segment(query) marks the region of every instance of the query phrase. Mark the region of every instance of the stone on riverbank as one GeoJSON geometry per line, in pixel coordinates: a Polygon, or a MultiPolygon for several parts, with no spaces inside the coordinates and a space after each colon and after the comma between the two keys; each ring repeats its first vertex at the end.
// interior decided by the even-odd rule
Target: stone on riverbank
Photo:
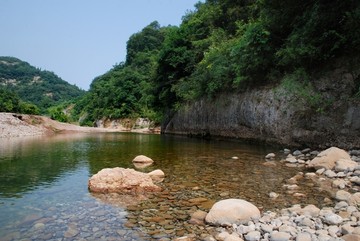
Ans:
{"type": "Polygon", "coordinates": [[[98,193],[113,193],[132,194],[136,194],[140,193],[160,191],[162,189],[154,184],[151,178],[148,174],[139,172],[132,169],[126,169],[117,167],[115,168],[107,168],[103,169],[89,179],[88,186],[90,191],[98,193]]]}
{"type": "Polygon", "coordinates": [[[323,168],[331,170],[334,169],[338,160],[343,159],[351,161],[351,158],[349,154],[345,151],[336,147],[331,147],[319,153],[318,156],[313,159],[309,162],[308,167],[311,167],[317,169],[317,170],[323,168]]]}
{"type": "Polygon", "coordinates": [[[197,210],[196,212],[191,215],[191,218],[189,222],[191,224],[205,226],[205,219],[207,214],[206,212],[201,210],[197,210]]]}
{"type": "Polygon", "coordinates": [[[218,202],[214,204],[205,218],[206,222],[215,225],[221,225],[240,224],[245,223],[253,219],[256,219],[260,217],[260,212],[258,208],[254,205],[244,200],[240,199],[227,199],[218,202]]]}
{"type": "Polygon", "coordinates": [[[340,172],[350,172],[354,171],[354,170],[358,165],[358,163],[354,161],[346,159],[339,159],[337,162],[336,160],[335,171],[340,172]]]}
{"type": "Polygon", "coordinates": [[[265,156],[266,159],[270,159],[275,158],[276,155],[274,153],[270,153],[265,156]]]}

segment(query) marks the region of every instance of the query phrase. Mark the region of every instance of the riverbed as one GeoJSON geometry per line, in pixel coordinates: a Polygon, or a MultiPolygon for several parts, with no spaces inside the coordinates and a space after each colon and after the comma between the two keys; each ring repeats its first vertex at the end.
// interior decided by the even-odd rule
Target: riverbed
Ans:
{"type": "Polygon", "coordinates": [[[3,240],[164,240],[191,234],[199,238],[215,232],[215,227],[190,225],[188,221],[192,213],[198,210],[208,211],[216,201],[229,198],[240,198],[250,201],[262,210],[277,210],[297,204],[314,204],[320,208],[328,194],[320,190],[312,183],[303,182],[297,192],[304,194],[296,198],[284,186],[287,180],[304,169],[300,167],[288,167],[282,161],[282,148],[268,145],[252,145],[237,141],[202,140],[176,136],[129,133],[80,133],[37,137],[0,139],[0,234],[3,240]],[[92,195],[87,188],[88,179],[103,168],[114,167],[135,168],[131,160],[138,155],[147,155],[155,161],[153,165],[144,169],[137,169],[145,173],[157,169],[163,170],[166,176],[161,185],[164,191],[152,195],[146,200],[126,206],[122,204],[121,197],[92,195]],[[278,155],[271,164],[263,158],[269,152],[274,152],[278,155]],[[275,192],[280,195],[275,200],[269,197],[269,192],[275,192]]]}

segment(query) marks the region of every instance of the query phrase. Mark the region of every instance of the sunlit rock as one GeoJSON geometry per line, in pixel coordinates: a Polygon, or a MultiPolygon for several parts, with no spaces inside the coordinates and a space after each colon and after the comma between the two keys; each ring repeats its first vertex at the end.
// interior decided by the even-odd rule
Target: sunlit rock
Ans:
{"type": "Polygon", "coordinates": [[[156,170],[155,170],[147,174],[151,177],[151,179],[154,181],[152,182],[158,183],[163,181],[165,176],[164,172],[162,170],[158,169],[156,170]]]}
{"type": "Polygon", "coordinates": [[[153,163],[154,161],[150,158],[146,156],[142,155],[138,155],[140,156],[136,156],[133,160],[134,163],[153,163]]]}
{"type": "Polygon", "coordinates": [[[354,171],[354,170],[357,166],[358,165],[357,162],[351,160],[345,159],[339,159],[337,162],[336,160],[335,171],[340,172],[345,172],[354,171]]]}
{"type": "Polygon", "coordinates": [[[323,218],[323,222],[328,224],[331,225],[336,225],[342,223],[343,219],[343,218],[336,214],[332,213],[329,213],[325,214],[323,218]]]}
{"type": "Polygon", "coordinates": [[[88,186],[90,191],[98,193],[111,193],[134,194],[148,192],[160,191],[162,189],[154,184],[151,178],[148,174],[136,171],[132,169],[126,169],[117,167],[115,168],[109,168],[103,169],[89,179],[88,186]]]}
{"type": "Polygon", "coordinates": [[[350,160],[351,160],[351,158],[349,154],[345,151],[336,147],[332,147],[325,150],[318,154],[318,156],[313,159],[309,162],[308,167],[311,167],[317,169],[325,168],[326,169],[331,169],[335,168],[336,162],[337,161],[341,159],[350,160]]]}
{"type": "Polygon", "coordinates": [[[206,222],[211,224],[218,225],[240,224],[248,222],[252,219],[256,219],[260,218],[260,211],[256,206],[251,203],[241,199],[227,199],[218,202],[214,204],[205,218],[206,222]]]}
{"type": "Polygon", "coordinates": [[[355,206],[356,206],[360,205],[360,192],[359,192],[352,194],[348,201],[349,204],[355,206]]]}
{"type": "Polygon", "coordinates": [[[350,193],[344,190],[340,190],[338,191],[337,191],[335,195],[335,199],[339,201],[346,201],[346,202],[350,199],[351,195],[350,193]]]}

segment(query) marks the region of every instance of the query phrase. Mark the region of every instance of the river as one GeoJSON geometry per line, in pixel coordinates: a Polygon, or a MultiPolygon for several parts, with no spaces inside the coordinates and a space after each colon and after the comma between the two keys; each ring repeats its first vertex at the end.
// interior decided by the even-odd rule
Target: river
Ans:
{"type": "Polygon", "coordinates": [[[155,135],[128,133],[108,133],[86,134],[61,134],[50,137],[39,137],[0,139],[0,240],[147,240],[170,239],[191,233],[201,238],[215,231],[212,227],[198,227],[188,223],[191,213],[199,209],[208,211],[212,204],[219,200],[229,198],[241,198],[251,202],[263,210],[276,210],[296,204],[313,204],[320,206],[327,194],[308,187],[312,183],[304,183],[299,191],[307,196],[295,198],[283,188],[285,181],[303,169],[299,167],[288,167],[277,158],[272,165],[264,165],[265,161],[264,156],[270,152],[280,153],[280,148],[263,145],[252,145],[237,141],[204,140],[175,136],[155,135]],[[116,198],[100,197],[89,193],[87,186],[88,179],[103,168],[116,167],[133,168],[132,159],[138,155],[147,155],[155,161],[153,165],[140,171],[149,172],[156,169],[162,169],[167,176],[162,184],[163,191],[138,204],[126,207],[116,202],[116,198]],[[281,195],[276,199],[269,199],[269,192],[275,192],[281,195]],[[200,204],[192,200],[202,198],[200,204]]]}

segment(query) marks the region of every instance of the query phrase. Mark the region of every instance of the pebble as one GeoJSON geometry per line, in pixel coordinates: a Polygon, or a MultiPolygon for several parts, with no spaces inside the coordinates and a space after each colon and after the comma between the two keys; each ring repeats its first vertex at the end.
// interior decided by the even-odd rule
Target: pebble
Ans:
{"type": "Polygon", "coordinates": [[[270,153],[265,156],[266,159],[270,159],[275,158],[276,155],[274,153],[270,153]]]}
{"type": "Polygon", "coordinates": [[[273,231],[270,235],[270,240],[273,241],[286,241],[290,240],[291,236],[289,233],[283,232],[279,232],[273,231]]]}
{"type": "Polygon", "coordinates": [[[270,192],[269,195],[270,198],[274,199],[278,197],[280,195],[274,192],[270,192]]]}
{"type": "Polygon", "coordinates": [[[258,231],[252,231],[250,232],[245,235],[245,239],[248,241],[256,241],[260,240],[261,236],[261,233],[258,231]]]}
{"type": "Polygon", "coordinates": [[[301,232],[303,233],[298,234],[296,238],[296,241],[311,241],[312,239],[311,234],[306,232],[301,232]]]}
{"type": "Polygon", "coordinates": [[[339,201],[347,201],[351,198],[351,194],[349,192],[342,190],[340,190],[336,192],[335,199],[339,201]]]}
{"type": "Polygon", "coordinates": [[[337,175],[334,171],[330,170],[326,170],[323,174],[328,177],[331,178],[337,177],[337,175]]]}

